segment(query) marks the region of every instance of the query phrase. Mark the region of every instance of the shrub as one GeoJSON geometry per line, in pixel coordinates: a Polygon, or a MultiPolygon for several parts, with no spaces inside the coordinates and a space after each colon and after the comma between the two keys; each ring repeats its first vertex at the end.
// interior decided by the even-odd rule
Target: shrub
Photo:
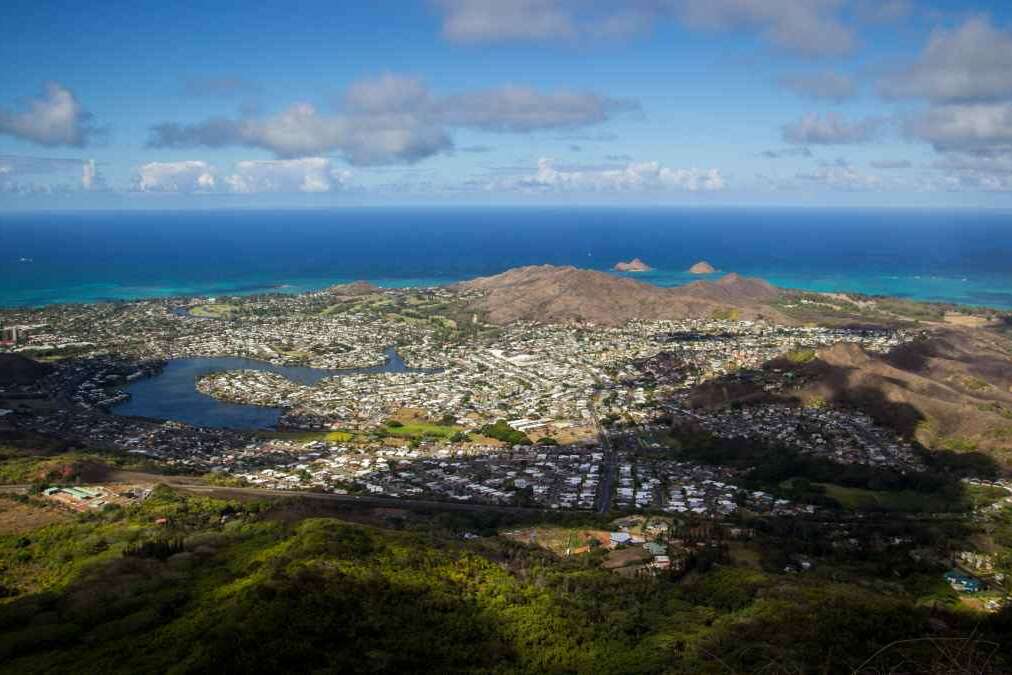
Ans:
{"type": "Polygon", "coordinates": [[[485,436],[513,445],[532,445],[530,439],[523,433],[514,429],[507,424],[505,420],[500,419],[494,425],[486,425],[481,428],[480,433],[485,436]]]}
{"type": "Polygon", "coordinates": [[[183,540],[180,538],[170,540],[162,540],[146,541],[142,543],[129,545],[123,550],[123,555],[127,557],[131,557],[153,559],[164,561],[173,555],[184,551],[183,540]]]}

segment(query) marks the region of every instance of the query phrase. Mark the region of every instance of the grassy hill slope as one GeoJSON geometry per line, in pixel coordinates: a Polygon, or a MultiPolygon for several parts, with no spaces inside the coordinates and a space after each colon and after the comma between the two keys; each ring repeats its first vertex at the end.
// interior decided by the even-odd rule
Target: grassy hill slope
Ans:
{"type": "MultiPolygon", "coordinates": [[[[568,560],[494,536],[463,542],[456,527],[441,529],[432,517],[429,531],[401,531],[294,512],[289,507],[188,497],[160,487],[143,504],[85,515],[16,534],[0,534],[0,578],[6,599],[0,600],[0,672],[27,673],[72,669],[90,672],[265,672],[276,671],[403,672],[709,672],[767,670],[771,672],[849,672],[894,640],[929,635],[941,637],[993,630],[978,617],[920,606],[906,593],[820,577],[790,576],[730,565],[697,570],[684,579],[624,578],[599,568],[594,554],[568,560]]],[[[996,669],[1007,663],[999,654],[990,661],[996,669]]]]}

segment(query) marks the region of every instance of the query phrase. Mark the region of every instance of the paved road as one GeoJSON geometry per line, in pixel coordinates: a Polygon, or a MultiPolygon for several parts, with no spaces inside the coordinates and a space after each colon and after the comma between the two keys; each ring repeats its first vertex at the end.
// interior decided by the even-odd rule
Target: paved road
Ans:
{"type": "MultiPolygon", "coordinates": [[[[176,489],[197,494],[207,494],[223,498],[261,498],[302,499],[342,504],[408,509],[413,508],[473,512],[498,512],[534,515],[557,511],[546,509],[514,506],[448,502],[365,495],[361,496],[258,488],[221,487],[194,482],[200,480],[184,476],[166,476],[155,474],[132,474],[132,481],[106,480],[113,483],[164,483],[176,489]]],[[[826,514],[800,515],[794,517],[809,522],[840,523],[860,522],[868,524],[890,523],[900,520],[915,522],[956,521],[970,517],[965,513],[894,513],[888,514],[855,513],[831,515],[826,514]]],[[[0,494],[26,494],[32,485],[0,485],[0,494]]],[[[597,507],[599,512],[606,513],[610,503],[610,495],[607,503],[597,507]]]]}
{"type": "Polygon", "coordinates": [[[597,430],[605,456],[603,475],[598,489],[597,512],[604,514],[610,510],[612,497],[614,490],[614,480],[616,468],[616,459],[613,447],[607,433],[599,420],[592,400],[589,407],[594,425],[597,430]]]}

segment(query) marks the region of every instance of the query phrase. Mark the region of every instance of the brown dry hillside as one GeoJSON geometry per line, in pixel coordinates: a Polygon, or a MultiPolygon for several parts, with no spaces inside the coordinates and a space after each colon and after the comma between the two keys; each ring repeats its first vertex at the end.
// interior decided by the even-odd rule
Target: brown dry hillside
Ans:
{"type": "Polygon", "coordinates": [[[988,452],[1007,465],[1012,465],[1012,343],[1006,338],[990,331],[970,329],[949,329],[903,346],[883,356],[869,354],[855,344],[839,344],[819,352],[817,360],[807,365],[808,375],[815,378],[800,394],[810,400],[819,397],[829,402],[860,407],[902,434],[916,439],[928,447],[962,451],[979,450],[988,452]]]}
{"type": "Polygon", "coordinates": [[[702,281],[675,288],[662,288],[599,271],[544,265],[512,269],[498,275],[480,278],[458,284],[463,289],[483,291],[483,297],[476,302],[474,309],[483,312],[490,323],[505,324],[519,320],[547,322],[578,320],[603,325],[619,325],[631,320],[657,320],[712,316],[721,313],[743,318],[765,317],[786,322],[785,317],[767,305],[779,296],[779,290],[764,281],[730,274],[715,282],[702,281]]]}
{"type": "Polygon", "coordinates": [[[722,303],[731,306],[754,306],[771,302],[779,297],[780,292],[777,288],[765,281],[757,278],[743,277],[735,273],[729,273],[715,282],[705,281],[696,281],[681,287],[670,289],[672,293],[683,296],[710,300],[717,303],[722,303]]]}

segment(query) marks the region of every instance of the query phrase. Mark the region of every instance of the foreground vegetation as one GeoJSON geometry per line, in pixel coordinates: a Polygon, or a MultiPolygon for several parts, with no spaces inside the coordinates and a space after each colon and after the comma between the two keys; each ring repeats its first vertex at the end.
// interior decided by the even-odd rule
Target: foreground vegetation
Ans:
{"type": "Polygon", "coordinates": [[[122,453],[93,448],[83,449],[68,443],[31,434],[13,433],[0,434],[0,485],[33,485],[42,486],[56,482],[71,483],[83,480],[98,480],[110,471],[117,470],[152,471],[165,472],[165,468],[141,457],[126,455],[122,453]]]}
{"type": "MultiPolygon", "coordinates": [[[[426,513],[347,514],[340,519],[299,506],[186,496],[161,486],[145,502],[125,508],[111,507],[0,539],[0,671],[22,673],[71,669],[89,672],[253,672],[321,670],[355,672],[716,672],[766,669],[771,672],[848,672],[866,663],[882,671],[906,658],[928,667],[941,657],[933,641],[880,649],[897,640],[930,637],[938,643],[957,638],[963,664],[986,658],[997,672],[1012,665],[1007,652],[995,652],[988,643],[1010,625],[1002,614],[989,618],[959,609],[938,577],[908,564],[896,565],[881,583],[860,561],[840,561],[813,575],[779,574],[776,555],[764,555],[760,566],[727,562],[697,566],[687,577],[625,578],[600,569],[601,552],[566,558],[495,536],[464,541],[463,532],[494,535],[505,516],[426,513]],[[972,644],[958,640],[974,633],[972,644]]],[[[573,521],[593,517],[557,514],[551,517],[573,521]]]]}

